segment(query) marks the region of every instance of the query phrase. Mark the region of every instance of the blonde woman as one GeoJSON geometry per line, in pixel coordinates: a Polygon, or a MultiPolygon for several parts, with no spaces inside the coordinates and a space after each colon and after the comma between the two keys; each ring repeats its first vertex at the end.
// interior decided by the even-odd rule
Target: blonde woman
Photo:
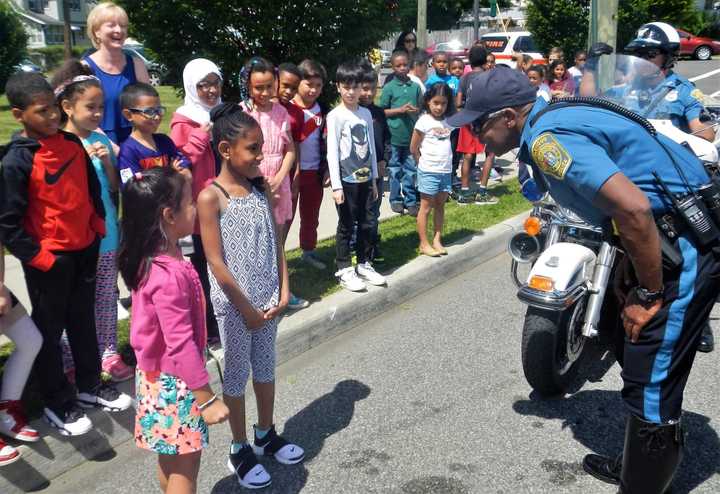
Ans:
{"type": "Polygon", "coordinates": [[[137,82],[149,82],[149,76],[143,61],[124,52],[123,46],[128,34],[128,16],[123,8],[111,2],[102,2],[92,9],[87,19],[87,34],[96,51],[82,59],[92,70],[101,83],[104,95],[104,112],[100,127],[111,140],[118,145],[128,137],[132,129],[130,124],[122,115],[119,100],[120,94],[125,86],[137,82]]]}

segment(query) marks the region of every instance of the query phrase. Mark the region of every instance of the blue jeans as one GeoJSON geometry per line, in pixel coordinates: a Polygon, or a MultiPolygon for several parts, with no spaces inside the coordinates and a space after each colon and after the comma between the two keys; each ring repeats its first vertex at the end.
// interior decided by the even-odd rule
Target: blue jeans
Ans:
{"type": "Polygon", "coordinates": [[[390,187],[390,191],[389,200],[391,204],[400,204],[407,208],[411,206],[416,206],[418,201],[417,196],[416,179],[417,169],[415,161],[409,150],[409,146],[399,146],[391,145],[391,156],[388,164],[390,187]]]}

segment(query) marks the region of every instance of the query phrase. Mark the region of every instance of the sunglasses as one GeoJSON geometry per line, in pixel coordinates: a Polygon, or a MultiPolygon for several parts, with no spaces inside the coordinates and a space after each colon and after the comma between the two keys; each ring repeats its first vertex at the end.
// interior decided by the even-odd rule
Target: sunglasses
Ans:
{"type": "Polygon", "coordinates": [[[151,119],[157,117],[162,117],[165,113],[167,109],[163,106],[159,106],[157,107],[153,107],[141,109],[135,108],[130,108],[128,109],[131,113],[142,114],[144,118],[151,119]]]}
{"type": "Polygon", "coordinates": [[[470,126],[474,134],[480,135],[484,127],[492,120],[503,115],[503,114],[506,109],[502,109],[497,111],[490,113],[471,122],[470,126]]]}
{"type": "Polygon", "coordinates": [[[648,60],[656,58],[656,57],[662,53],[658,50],[649,50],[642,52],[638,53],[638,56],[643,59],[648,60]]]}

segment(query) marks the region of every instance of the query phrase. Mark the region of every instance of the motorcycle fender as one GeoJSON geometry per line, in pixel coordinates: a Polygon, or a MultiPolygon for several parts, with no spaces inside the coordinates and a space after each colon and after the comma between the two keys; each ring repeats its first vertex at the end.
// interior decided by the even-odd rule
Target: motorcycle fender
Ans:
{"type": "Polygon", "coordinates": [[[550,246],[542,253],[533,266],[528,277],[528,283],[533,276],[543,276],[553,280],[555,290],[563,292],[573,288],[591,278],[593,273],[593,267],[596,261],[596,254],[587,247],[575,243],[559,242],[550,246]]]}

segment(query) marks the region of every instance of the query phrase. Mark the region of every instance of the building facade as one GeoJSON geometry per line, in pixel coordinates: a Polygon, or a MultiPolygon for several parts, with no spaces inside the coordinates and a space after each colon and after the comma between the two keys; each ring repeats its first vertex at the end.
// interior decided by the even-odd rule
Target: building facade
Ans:
{"type": "Polygon", "coordinates": [[[28,34],[28,48],[41,48],[54,45],[62,45],[64,41],[64,30],[63,1],[68,3],[70,21],[73,46],[83,46],[91,44],[86,35],[86,19],[89,12],[95,5],[96,1],[82,0],[10,0],[11,4],[19,14],[28,34]]]}

